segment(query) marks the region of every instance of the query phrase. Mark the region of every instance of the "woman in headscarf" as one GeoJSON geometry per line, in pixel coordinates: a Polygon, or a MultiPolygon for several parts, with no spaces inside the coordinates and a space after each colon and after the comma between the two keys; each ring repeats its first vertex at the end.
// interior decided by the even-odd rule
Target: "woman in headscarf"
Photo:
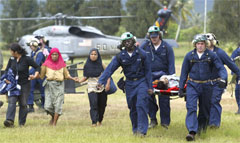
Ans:
{"type": "Polygon", "coordinates": [[[98,79],[103,71],[104,71],[105,67],[102,63],[102,60],[98,50],[94,48],[92,49],[91,49],[87,60],[84,66],[83,73],[83,78],[78,81],[81,83],[87,80],[88,80],[88,88],[87,88],[90,106],[90,115],[92,122],[92,126],[94,127],[98,125],[100,126],[102,122],[106,106],[107,100],[107,93],[105,92],[109,91],[110,87],[110,77],[106,84],[105,89],[104,88],[97,88],[98,80],[98,79]]]}
{"type": "Polygon", "coordinates": [[[46,75],[46,80],[43,84],[44,87],[45,85],[45,100],[44,109],[46,110],[47,114],[51,114],[51,119],[49,125],[53,125],[56,126],[59,117],[62,113],[62,105],[64,101],[64,79],[78,80],[75,78],[71,77],[68,70],[67,69],[61,54],[57,48],[52,48],[51,52],[46,60],[43,64],[41,68],[40,78],[42,78],[43,79],[46,75]]]}

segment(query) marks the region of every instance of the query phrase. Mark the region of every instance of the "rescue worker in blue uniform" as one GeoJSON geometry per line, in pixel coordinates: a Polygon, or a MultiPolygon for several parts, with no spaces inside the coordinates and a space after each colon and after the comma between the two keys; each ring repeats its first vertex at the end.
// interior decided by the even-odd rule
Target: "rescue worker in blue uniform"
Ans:
{"type": "MultiPolygon", "coordinates": [[[[34,112],[33,101],[34,103],[34,91],[36,87],[37,84],[39,84],[39,89],[41,96],[41,106],[44,107],[44,98],[45,96],[44,91],[44,87],[42,86],[43,80],[41,79],[35,79],[31,81],[31,85],[30,94],[28,98],[28,103],[29,109],[28,107],[28,112],[34,112]]],[[[31,55],[31,57],[40,67],[45,60],[45,56],[44,56],[42,51],[39,46],[40,43],[38,39],[34,38],[30,41],[29,45],[32,50],[31,55]]],[[[35,69],[33,68],[31,68],[29,72],[29,75],[33,75],[35,73],[35,69]]]]}
{"type": "Polygon", "coordinates": [[[133,35],[129,32],[122,33],[121,39],[122,51],[114,57],[110,64],[107,67],[99,79],[98,86],[104,85],[107,81],[107,80],[114,72],[120,65],[123,69],[123,72],[126,78],[125,84],[125,88],[127,103],[130,110],[130,117],[132,125],[132,130],[134,135],[144,136],[147,134],[148,126],[148,117],[147,115],[149,107],[148,106],[148,102],[150,97],[149,95],[153,94],[150,61],[146,58],[148,58],[146,54],[143,50],[136,47],[136,41],[133,35]]]}
{"type": "MultiPolygon", "coordinates": [[[[162,35],[158,26],[150,26],[148,30],[148,35],[151,41],[147,40],[139,47],[145,50],[149,58],[151,65],[152,73],[152,77],[153,81],[155,80],[159,80],[162,75],[170,75],[175,74],[175,60],[174,53],[172,47],[168,45],[165,41],[162,40],[162,35]]],[[[159,97],[158,95],[160,112],[161,124],[162,126],[167,129],[170,123],[170,100],[169,96],[160,95],[159,97]]],[[[150,106],[149,112],[149,116],[151,120],[149,127],[149,128],[153,128],[154,127],[158,124],[157,121],[156,115],[158,108],[156,101],[155,95],[152,95],[149,102],[149,108],[150,106]]]]}
{"type": "Polygon", "coordinates": [[[193,43],[195,49],[189,52],[184,58],[180,77],[179,88],[179,96],[182,97],[184,96],[184,87],[187,80],[186,96],[186,105],[187,111],[186,122],[186,126],[189,132],[189,133],[186,137],[187,141],[191,141],[195,140],[195,134],[199,131],[206,130],[208,122],[210,111],[212,87],[211,75],[213,66],[214,66],[218,69],[218,73],[221,79],[218,81],[220,87],[226,86],[227,72],[217,55],[205,48],[208,42],[206,35],[200,34],[195,36],[193,43]],[[197,118],[197,111],[198,99],[199,101],[199,113],[197,118]],[[189,75],[189,80],[187,81],[188,77],[189,75]]]}
{"type": "Polygon", "coordinates": [[[45,39],[46,38],[42,35],[39,35],[34,37],[37,38],[39,40],[40,44],[39,43],[40,48],[42,51],[45,57],[47,57],[49,54],[51,50],[51,46],[50,48],[48,44],[50,43],[48,43],[49,41],[45,39]]]}
{"type": "MultiPolygon", "coordinates": [[[[210,128],[218,128],[220,127],[221,119],[222,108],[220,103],[222,95],[224,91],[224,88],[219,88],[218,81],[218,80],[220,77],[218,74],[217,70],[219,70],[215,67],[213,67],[212,72],[211,80],[213,81],[213,90],[211,102],[210,116],[209,123],[210,128]]],[[[238,67],[236,65],[226,53],[225,51],[215,46],[218,45],[218,42],[215,35],[212,33],[207,33],[206,36],[210,43],[207,48],[217,54],[217,55],[223,64],[228,66],[229,69],[237,75],[237,79],[239,79],[240,77],[240,71],[238,67]]]]}
{"type": "MultiPolygon", "coordinates": [[[[236,114],[240,114],[240,89],[239,78],[236,83],[235,92],[235,98],[237,103],[238,109],[236,113],[236,114]]],[[[237,59],[239,55],[240,57],[240,43],[238,46],[233,52],[231,56],[231,57],[234,62],[236,57],[237,59]]]]}

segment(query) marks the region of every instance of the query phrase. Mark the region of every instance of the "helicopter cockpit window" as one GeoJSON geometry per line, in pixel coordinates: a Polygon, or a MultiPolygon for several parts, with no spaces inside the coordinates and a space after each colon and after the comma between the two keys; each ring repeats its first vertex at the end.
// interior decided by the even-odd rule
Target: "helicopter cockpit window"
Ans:
{"type": "Polygon", "coordinates": [[[88,38],[92,38],[105,37],[104,35],[100,35],[100,34],[93,32],[95,31],[88,30],[90,31],[85,30],[85,31],[79,28],[80,27],[75,27],[73,26],[69,28],[69,33],[75,35],[76,36],[88,38]]]}

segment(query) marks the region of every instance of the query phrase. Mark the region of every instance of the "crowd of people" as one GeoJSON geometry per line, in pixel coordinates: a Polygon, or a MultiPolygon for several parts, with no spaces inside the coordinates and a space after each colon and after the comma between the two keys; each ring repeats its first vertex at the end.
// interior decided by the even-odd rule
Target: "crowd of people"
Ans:
{"type": "MultiPolygon", "coordinates": [[[[175,76],[175,58],[173,49],[168,43],[164,41],[162,33],[158,26],[150,26],[147,32],[146,40],[140,45],[137,43],[136,38],[132,33],[128,32],[123,33],[121,37],[120,51],[106,67],[103,63],[98,49],[93,48],[90,52],[83,69],[83,78],[72,77],[67,69],[60,52],[57,48],[48,48],[44,36],[37,36],[28,43],[32,50],[31,57],[26,56],[26,52],[19,44],[15,43],[10,45],[11,58],[9,60],[5,71],[5,75],[10,70],[12,70],[17,81],[16,90],[19,85],[20,94],[8,94],[8,106],[4,123],[5,127],[12,127],[14,124],[16,108],[16,103],[19,102],[19,126],[24,126],[27,118],[27,114],[34,111],[34,91],[38,83],[41,96],[40,100],[41,102],[40,107],[46,111],[51,117],[49,125],[56,125],[60,115],[62,115],[62,107],[64,100],[64,79],[69,79],[80,83],[88,81],[87,89],[90,107],[90,116],[93,128],[102,125],[105,109],[107,105],[107,99],[108,91],[111,90],[111,75],[121,66],[126,80],[120,80],[119,84],[126,94],[127,104],[130,111],[130,118],[132,125],[132,131],[134,135],[144,137],[147,133],[148,129],[158,126],[157,111],[160,110],[160,125],[167,130],[171,122],[170,111],[170,97],[163,93],[158,96],[158,103],[153,88],[153,81],[158,80],[162,81],[160,88],[167,89],[173,85],[179,88],[178,95],[182,97],[186,96],[186,107],[187,111],[186,120],[186,125],[188,132],[186,139],[188,141],[193,141],[197,133],[205,132],[207,128],[219,128],[221,124],[221,118],[222,108],[220,103],[223,92],[227,85],[227,72],[224,65],[228,66],[231,71],[236,75],[236,99],[238,106],[237,114],[240,114],[240,80],[240,70],[233,60],[240,55],[239,47],[235,50],[230,58],[222,49],[218,48],[218,41],[213,33],[201,34],[196,35],[192,41],[194,49],[186,54],[183,61],[180,78],[175,76]],[[172,78],[176,79],[169,85],[172,78]],[[197,114],[198,105],[199,110],[197,114]],[[30,66],[32,67],[29,71],[30,66]]],[[[3,80],[8,84],[13,84],[7,79],[3,80]]],[[[2,60],[1,58],[0,66],[2,69],[2,60]]]]}

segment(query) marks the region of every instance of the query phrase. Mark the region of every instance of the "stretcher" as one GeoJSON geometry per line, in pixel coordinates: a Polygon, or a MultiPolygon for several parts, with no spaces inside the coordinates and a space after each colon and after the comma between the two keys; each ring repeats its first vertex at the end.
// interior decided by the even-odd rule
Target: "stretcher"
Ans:
{"type": "MultiPolygon", "coordinates": [[[[159,89],[157,88],[157,84],[153,84],[153,90],[156,95],[166,96],[170,96],[170,99],[175,99],[179,98],[178,95],[179,91],[179,87],[177,86],[172,87],[165,90],[161,89],[159,89]]],[[[184,88],[184,93],[186,93],[186,89],[187,85],[185,85],[184,88]]]]}

